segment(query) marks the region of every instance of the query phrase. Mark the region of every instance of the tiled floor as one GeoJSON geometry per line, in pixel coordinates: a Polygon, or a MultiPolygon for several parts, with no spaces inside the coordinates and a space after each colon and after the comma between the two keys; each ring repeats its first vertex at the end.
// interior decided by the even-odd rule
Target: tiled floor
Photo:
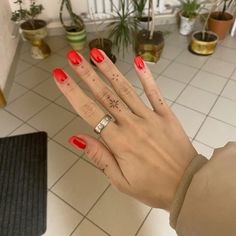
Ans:
{"type": "MultiPolygon", "coordinates": [[[[33,60],[30,56],[29,47],[27,43],[23,45],[7,107],[0,111],[0,136],[5,136],[44,130],[48,132],[49,138],[48,166],[49,170],[48,187],[48,229],[45,236],[104,236],[108,235],[115,236],[172,236],[176,235],[168,224],[168,214],[164,211],[157,209],[152,209],[118,192],[111,187],[103,174],[91,164],[81,152],[74,149],[67,141],[68,137],[82,131],[96,136],[92,130],[74,111],[70,105],[60,93],[52,80],[50,73],[54,67],[62,67],[72,74],[65,57],[66,52],[70,49],[62,36],[48,38],[53,53],[51,57],[43,61],[33,60]]],[[[150,65],[157,83],[168,102],[182,123],[183,127],[198,151],[209,158],[214,148],[224,145],[228,141],[236,139],[236,38],[227,38],[222,42],[213,56],[207,57],[201,57],[190,54],[187,49],[187,39],[179,34],[174,27],[166,27],[174,29],[166,37],[166,43],[161,60],[155,65],[150,65]]],[[[117,65],[135,87],[138,94],[148,104],[147,99],[132,67],[133,54],[129,52],[123,57],[118,57],[117,65]]],[[[80,80],[76,78],[81,87],[85,89],[87,88],[80,80]]],[[[88,58],[88,49],[84,49],[82,53],[88,58]]],[[[86,90],[86,94],[92,95],[86,90]]]]}

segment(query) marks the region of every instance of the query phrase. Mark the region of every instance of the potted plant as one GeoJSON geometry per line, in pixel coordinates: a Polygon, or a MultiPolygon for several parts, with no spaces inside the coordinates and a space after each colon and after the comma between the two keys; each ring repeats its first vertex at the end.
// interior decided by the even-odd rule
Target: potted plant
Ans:
{"type": "Polygon", "coordinates": [[[204,19],[204,23],[201,31],[195,31],[192,35],[191,42],[189,48],[189,50],[193,53],[197,55],[205,56],[213,54],[216,48],[218,40],[219,39],[217,34],[211,31],[206,30],[207,26],[207,23],[212,11],[215,9],[218,3],[219,2],[216,2],[206,16],[202,15],[202,16],[204,19]]]}
{"type": "Polygon", "coordinates": [[[135,41],[135,35],[137,31],[137,26],[138,22],[136,17],[133,17],[133,14],[135,11],[132,6],[132,2],[125,0],[119,0],[119,3],[120,9],[119,9],[114,5],[112,1],[111,2],[113,5],[114,10],[115,8],[115,20],[108,25],[108,27],[110,31],[108,38],[111,39],[112,43],[113,43],[113,47],[116,47],[118,53],[120,53],[122,48],[122,51],[123,57],[129,45],[132,45],[134,49],[135,41]]]}
{"type": "Polygon", "coordinates": [[[233,15],[226,11],[232,6],[230,5],[235,4],[235,0],[223,0],[221,6],[222,4],[222,9],[223,10],[219,11],[212,12],[208,21],[208,25],[209,29],[210,30],[214,32],[218,35],[220,40],[222,40],[224,39],[227,32],[228,32],[231,25],[233,21],[233,15]]]}
{"type": "Polygon", "coordinates": [[[137,19],[139,23],[138,25],[142,27],[141,28],[145,29],[149,29],[152,19],[152,17],[150,16],[144,15],[144,10],[147,3],[147,0],[133,0],[133,3],[137,19]]]}
{"type": "Polygon", "coordinates": [[[36,59],[43,59],[49,56],[51,51],[50,50],[49,46],[45,43],[43,39],[47,36],[47,32],[46,27],[47,23],[43,20],[36,19],[37,16],[40,15],[43,10],[43,6],[40,4],[36,4],[36,0],[30,0],[30,4],[29,9],[24,9],[23,6],[23,0],[16,0],[14,3],[18,5],[19,9],[13,12],[12,11],[12,15],[11,20],[19,24],[20,24],[20,28],[22,31],[23,37],[27,40],[31,42],[32,46],[31,50],[32,54],[32,57],[36,59]]]}
{"type": "Polygon", "coordinates": [[[66,32],[66,38],[71,46],[74,50],[79,50],[83,49],[86,43],[86,34],[84,22],[81,16],[78,15],[73,12],[72,5],[70,0],[61,0],[61,3],[59,15],[60,21],[66,32]],[[68,25],[65,24],[63,17],[63,10],[65,6],[70,16],[70,24],[68,25]]]}
{"type": "Polygon", "coordinates": [[[155,31],[155,26],[154,9],[154,5],[152,0],[149,0],[149,16],[151,16],[150,9],[152,9],[152,19],[151,30],[147,29],[139,31],[138,32],[136,36],[135,46],[135,50],[137,56],[138,55],[145,61],[156,63],[159,60],[164,47],[164,37],[162,32],[160,31],[155,31]]]}
{"type": "MultiPolygon", "coordinates": [[[[112,42],[110,39],[106,38],[105,39],[103,35],[101,38],[101,34],[99,32],[99,26],[103,25],[104,21],[103,21],[99,24],[97,24],[93,13],[91,9],[90,14],[90,18],[92,19],[95,33],[96,34],[96,38],[91,40],[89,43],[89,47],[91,51],[92,48],[97,48],[103,50],[113,63],[117,62],[116,61],[116,58],[114,54],[112,54],[112,42]]],[[[95,66],[96,66],[91,59],[90,58],[90,62],[95,66]]]]}
{"type": "Polygon", "coordinates": [[[180,13],[179,12],[180,20],[180,28],[179,30],[180,34],[185,35],[186,35],[190,34],[193,30],[197,17],[199,13],[200,7],[200,5],[197,0],[179,0],[181,4],[180,13]]]}

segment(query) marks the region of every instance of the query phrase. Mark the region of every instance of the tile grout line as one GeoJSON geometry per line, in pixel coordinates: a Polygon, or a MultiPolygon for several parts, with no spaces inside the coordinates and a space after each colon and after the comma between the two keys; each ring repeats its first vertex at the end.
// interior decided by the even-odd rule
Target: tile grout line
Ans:
{"type": "MultiPolygon", "coordinates": [[[[195,140],[201,129],[205,123],[208,117],[211,117],[210,114],[213,109],[218,101],[223,91],[229,82],[231,75],[232,77],[233,72],[232,72],[228,79],[228,80],[223,87],[217,97],[214,103],[208,113],[207,113],[205,118],[197,131],[193,138],[193,142],[195,140]]],[[[222,120],[221,122],[223,122],[222,120]]]]}
{"type": "Polygon", "coordinates": [[[138,229],[134,235],[135,236],[137,236],[143,226],[151,212],[153,208],[152,207],[149,211],[140,225],[138,229]]]}

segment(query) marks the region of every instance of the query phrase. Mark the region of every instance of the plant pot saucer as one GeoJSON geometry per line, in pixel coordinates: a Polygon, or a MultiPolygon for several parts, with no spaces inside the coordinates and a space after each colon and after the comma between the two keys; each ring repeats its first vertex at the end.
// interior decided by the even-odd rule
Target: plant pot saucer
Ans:
{"type": "MultiPolygon", "coordinates": [[[[112,64],[115,64],[117,59],[115,55],[114,54],[110,54],[112,55],[109,55],[109,59],[114,63],[112,64]]],[[[94,66],[96,67],[96,65],[90,58],[90,63],[94,66]]]]}

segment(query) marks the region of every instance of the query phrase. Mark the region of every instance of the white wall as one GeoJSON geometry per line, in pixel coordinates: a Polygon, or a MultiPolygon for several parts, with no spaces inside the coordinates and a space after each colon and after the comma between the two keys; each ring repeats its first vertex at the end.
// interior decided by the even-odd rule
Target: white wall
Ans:
{"type": "Polygon", "coordinates": [[[11,12],[8,0],[0,0],[0,52],[0,86],[2,90],[4,90],[6,83],[7,78],[12,61],[14,56],[18,41],[17,39],[13,39],[11,38],[11,34],[13,29],[13,25],[11,21],[10,22],[11,12]]]}

